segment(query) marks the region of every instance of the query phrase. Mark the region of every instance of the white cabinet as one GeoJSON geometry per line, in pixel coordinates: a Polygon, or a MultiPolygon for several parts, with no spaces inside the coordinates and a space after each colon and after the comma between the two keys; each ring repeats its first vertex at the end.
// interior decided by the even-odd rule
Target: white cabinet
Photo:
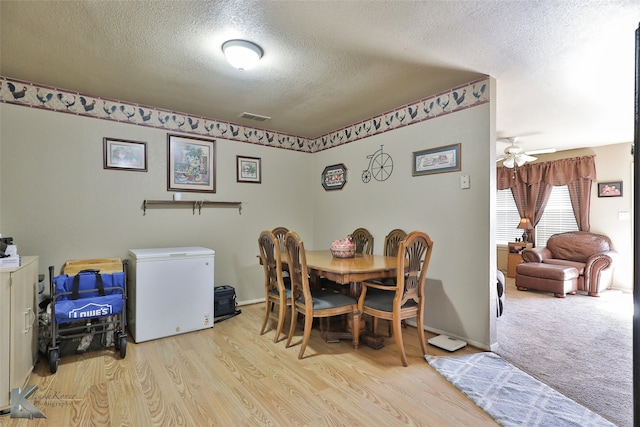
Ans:
{"type": "Polygon", "coordinates": [[[33,256],[22,257],[21,267],[0,269],[0,408],[8,407],[10,403],[10,393],[12,388],[23,388],[27,383],[37,358],[38,325],[36,300],[39,270],[38,257],[33,256]]]}

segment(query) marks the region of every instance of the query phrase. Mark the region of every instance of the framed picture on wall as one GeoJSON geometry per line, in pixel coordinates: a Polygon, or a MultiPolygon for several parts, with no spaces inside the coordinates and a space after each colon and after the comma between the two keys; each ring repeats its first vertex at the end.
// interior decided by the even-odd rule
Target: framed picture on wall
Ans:
{"type": "Polygon", "coordinates": [[[598,197],[621,197],[623,193],[622,188],[622,181],[615,182],[610,182],[598,183],[598,197]]]}
{"type": "Polygon", "coordinates": [[[242,156],[236,156],[237,182],[256,183],[261,183],[261,159],[259,158],[242,156]]]}
{"type": "Polygon", "coordinates": [[[347,179],[347,167],[343,164],[337,164],[328,166],[323,170],[321,178],[321,182],[324,189],[328,191],[331,190],[337,190],[341,189],[346,185],[347,179]]]}
{"type": "Polygon", "coordinates": [[[168,134],[167,141],[167,189],[171,191],[185,191],[215,193],[216,186],[215,167],[216,162],[215,147],[215,141],[196,137],[168,134]]]}
{"type": "Polygon", "coordinates": [[[103,140],[103,169],[112,169],[147,172],[147,157],[146,142],[141,142],[104,137],[103,140]]]}
{"type": "Polygon", "coordinates": [[[460,152],[461,148],[461,144],[456,144],[445,146],[413,152],[413,164],[412,175],[417,176],[431,174],[457,171],[461,170],[460,152]]]}

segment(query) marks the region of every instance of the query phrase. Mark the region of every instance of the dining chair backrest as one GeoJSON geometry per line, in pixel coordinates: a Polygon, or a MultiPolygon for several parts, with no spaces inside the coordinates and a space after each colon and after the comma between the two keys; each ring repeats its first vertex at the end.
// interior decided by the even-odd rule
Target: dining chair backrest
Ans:
{"type": "MultiPolygon", "coordinates": [[[[285,238],[285,242],[291,287],[291,301],[292,313],[289,334],[286,346],[288,348],[294,335],[299,314],[304,316],[304,331],[298,359],[302,359],[310,338],[314,318],[325,318],[347,314],[351,315],[353,324],[359,324],[359,313],[357,309],[357,300],[352,297],[339,292],[335,292],[331,290],[319,288],[310,289],[305,247],[296,232],[290,231],[285,238]]],[[[354,346],[358,348],[359,336],[359,329],[354,329],[352,336],[354,346]]]]}
{"type": "Polygon", "coordinates": [[[290,292],[288,296],[287,287],[283,275],[280,244],[277,238],[272,231],[264,230],[260,235],[258,240],[261,262],[263,266],[265,281],[264,285],[265,293],[265,314],[260,334],[264,334],[268,321],[270,312],[274,304],[279,304],[279,311],[277,329],[274,338],[274,342],[277,342],[283,327],[287,306],[291,304],[289,302],[290,292]]]}
{"type": "Polygon", "coordinates": [[[351,235],[351,239],[355,246],[355,252],[361,254],[366,254],[370,255],[373,254],[373,246],[374,240],[373,236],[367,229],[363,228],[357,228],[351,235]]]}
{"type": "Polygon", "coordinates": [[[384,255],[393,257],[397,256],[398,251],[401,241],[407,237],[407,233],[401,229],[394,229],[385,237],[384,248],[384,255]]]}
{"type": "Polygon", "coordinates": [[[425,232],[413,231],[407,235],[406,239],[401,242],[397,255],[398,271],[396,282],[397,286],[397,294],[393,304],[399,305],[393,308],[400,309],[408,300],[414,300],[421,308],[424,303],[423,297],[426,274],[429,264],[433,246],[433,242],[425,232]]]}
{"type": "Polygon", "coordinates": [[[303,302],[311,301],[311,296],[304,244],[296,232],[290,230],[285,237],[285,245],[288,262],[288,269],[291,282],[292,297],[292,301],[298,301],[302,297],[303,302]]]}
{"type": "Polygon", "coordinates": [[[260,235],[258,241],[260,251],[261,263],[262,263],[265,275],[265,289],[267,293],[275,291],[279,292],[285,288],[282,273],[281,254],[279,242],[273,232],[268,230],[263,230],[260,235]]]}
{"type": "Polygon", "coordinates": [[[272,230],[272,232],[275,236],[279,242],[280,246],[280,249],[281,253],[285,253],[285,248],[284,243],[285,237],[289,230],[285,227],[277,227],[272,230]]]}

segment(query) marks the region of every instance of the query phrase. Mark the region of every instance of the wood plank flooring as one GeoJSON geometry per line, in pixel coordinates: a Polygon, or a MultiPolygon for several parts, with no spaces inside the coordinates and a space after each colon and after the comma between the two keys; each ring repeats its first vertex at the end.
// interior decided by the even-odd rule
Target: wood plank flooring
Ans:
{"type": "MultiPolygon", "coordinates": [[[[297,360],[301,330],[294,339],[294,345],[286,350],[284,335],[278,343],[273,343],[276,313],[265,335],[259,336],[264,304],[240,307],[243,314],[216,324],[213,328],[138,344],[128,341],[126,359],[120,359],[112,349],[61,358],[58,372],[52,375],[44,357],[36,367],[28,384],[39,386],[29,400],[49,418],[35,420],[0,418],[0,425],[33,427],[40,426],[383,426],[496,426],[495,422],[432,369],[422,357],[415,328],[408,326],[404,331],[409,367],[402,367],[393,338],[385,337],[385,348],[377,350],[364,346],[355,351],[349,341],[326,343],[315,328],[303,360],[297,360]]],[[[436,355],[447,353],[430,345],[428,353],[436,355]]],[[[468,347],[458,352],[477,352],[474,348],[468,347]]],[[[386,332],[386,324],[381,321],[380,330],[386,332]]]]}

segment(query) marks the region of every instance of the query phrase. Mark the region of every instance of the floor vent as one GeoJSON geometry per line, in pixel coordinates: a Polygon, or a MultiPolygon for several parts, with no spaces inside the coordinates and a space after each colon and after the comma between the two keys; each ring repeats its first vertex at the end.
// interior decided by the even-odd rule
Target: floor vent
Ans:
{"type": "Polygon", "coordinates": [[[266,121],[271,119],[271,117],[264,116],[246,112],[243,112],[239,117],[251,120],[262,122],[266,121]]]}

